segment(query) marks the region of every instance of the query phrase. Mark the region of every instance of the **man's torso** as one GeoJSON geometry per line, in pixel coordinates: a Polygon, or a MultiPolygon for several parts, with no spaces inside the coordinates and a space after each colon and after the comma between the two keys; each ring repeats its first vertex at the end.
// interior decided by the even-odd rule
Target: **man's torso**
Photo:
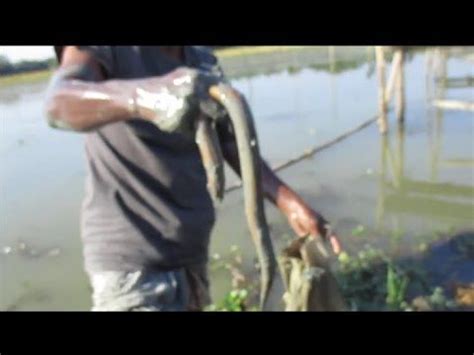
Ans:
{"type": "MultiPolygon", "coordinates": [[[[215,218],[213,205],[206,187],[206,176],[195,141],[176,134],[164,133],[151,123],[138,119],[110,124],[86,135],[86,153],[88,170],[85,197],[82,210],[81,233],[84,244],[85,267],[88,271],[131,270],[147,268],[171,269],[206,262],[210,234],[215,218]]],[[[84,49],[93,53],[106,70],[107,79],[132,79],[163,75],[177,68],[181,63],[164,54],[158,47],[89,47],[84,49]]],[[[208,50],[192,47],[185,47],[186,65],[209,70],[218,70],[217,61],[208,50]]]]}

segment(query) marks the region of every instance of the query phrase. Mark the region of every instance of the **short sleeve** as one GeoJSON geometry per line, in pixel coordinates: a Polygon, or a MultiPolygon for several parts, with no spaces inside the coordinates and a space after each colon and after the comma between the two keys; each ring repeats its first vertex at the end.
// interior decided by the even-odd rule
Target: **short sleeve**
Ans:
{"type": "Polygon", "coordinates": [[[78,46],[77,48],[81,50],[86,51],[92,54],[95,59],[99,62],[105,71],[106,77],[110,78],[114,76],[115,68],[113,49],[113,46],[78,46]]]}
{"type": "MultiPolygon", "coordinates": [[[[114,76],[115,68],[113,48],[112,46],[77,46],[78,50],[86,51],[90,53],[94,57],[104,70],[104,74],[109,78],[114,76]]],[[[60,63],[62,58],[62,53],[65,46],[55,46],[54,48],[58,62],[60,63]]]]}

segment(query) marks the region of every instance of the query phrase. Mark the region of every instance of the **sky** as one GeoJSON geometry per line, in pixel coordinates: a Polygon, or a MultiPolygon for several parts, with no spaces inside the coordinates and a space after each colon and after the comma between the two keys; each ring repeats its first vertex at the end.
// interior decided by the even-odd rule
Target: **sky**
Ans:
{"type": "Polygon", "coordinates": [[[40,60],[49,58],[54,57],[54,53],[53,46],[0,46],[0,54],[8,57],[11,62],[15,62],[23,60],[40,60]]]}

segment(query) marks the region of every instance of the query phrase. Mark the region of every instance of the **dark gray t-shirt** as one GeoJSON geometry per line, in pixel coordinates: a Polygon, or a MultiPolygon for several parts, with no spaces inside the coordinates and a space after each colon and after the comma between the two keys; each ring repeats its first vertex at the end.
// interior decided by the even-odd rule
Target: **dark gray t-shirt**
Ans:
{"type": "MultiPolygon", "coordinates": [[[[85,269],[89,272],[115,270],[134,270],[142,268],[172,269],[207,261],[210,234],[215,220],[213,204],[206,186],[206,177],[197,146],[194,141],[179,135],[162,132],[154,124],[138,119],[110,124],[86,135],[85,147],[87,160],[86,192],[82,210],[81,233],[84,246],[85,269]]],[[[96,46],[79,48],[91,52],[101,63],[108,79],[129,79],[163,75],[177,68],[181,64],[162,53],[158,47],[136,46],[96,46]]],[[[185,47],[186,65],[222,74],[213,53],[204,47],[185,47]]]]}

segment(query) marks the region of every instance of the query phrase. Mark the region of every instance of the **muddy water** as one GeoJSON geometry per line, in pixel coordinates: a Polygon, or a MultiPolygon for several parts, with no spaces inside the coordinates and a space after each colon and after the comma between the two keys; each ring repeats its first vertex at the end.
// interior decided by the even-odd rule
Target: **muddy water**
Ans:
{"type": "MultiPolygon", "coordinates": [[[[383,140],[373,125],[309,159],[282,171],[280,175],[335,225],[347,249],[356,250],[369,243],[383,248],[393,255],[405,256],[443,233],[474,229],[473,216],[474,179],[473,112],[438,110],[429,105],[426,81],[428,50],[409,54],[406,66],[406,124],[403,132],[397,128],[394,116],[390,115],[390,134],[383,140]]],[[[46,83],[0,88],[0,119],[1,127],[0,154],[0,309],[31,310],[87,310],[90,306],[90,290],[82,268],[82,254],[79,236],[79,210],[83,191],[84,165],[82,138],[79,134],[60,132],[48,128],[40,112],[46,83]]],[[[262,153],[271,165],[279,164],[356,126],[375,114],[377,107],[377,83],[373,67],[373,52],[362,48],[318,48],[284,56],[266,55],[258,58],[246,57],[224,61],[224,68],[234,76],[233,84],[247,96],[254,112],[262,153]]],[[[251,265],[254,259],[254,251],[246,228],[241,194],[240,190],[228,194],[218,210],[218,221],[214,229],[211,248],[213,254],[227,255],[231,245],[237,245],[244,253],[246,264],[251,265]]],[[[448,77],[473,77],[472,47],[468,56],[459,51],[447,58],[445,69],[448,77]]],[[[279,249],[292,234],[281,214],[268,203],[267,212],[273,236],[279,249]]],[[[450,99],[474,101],[474,88],[464,87],[440,90],[437,94],[450,99]]],[[[212,273],[214,298],[219,299],[229,287],[230,281],[225,272],[212,273]]],[[[228,183],[236,181],[234,175],[228,171],[228,183]]],[[[279,295],[277,286],[274,297],[277,302],[279,295]]]]}

